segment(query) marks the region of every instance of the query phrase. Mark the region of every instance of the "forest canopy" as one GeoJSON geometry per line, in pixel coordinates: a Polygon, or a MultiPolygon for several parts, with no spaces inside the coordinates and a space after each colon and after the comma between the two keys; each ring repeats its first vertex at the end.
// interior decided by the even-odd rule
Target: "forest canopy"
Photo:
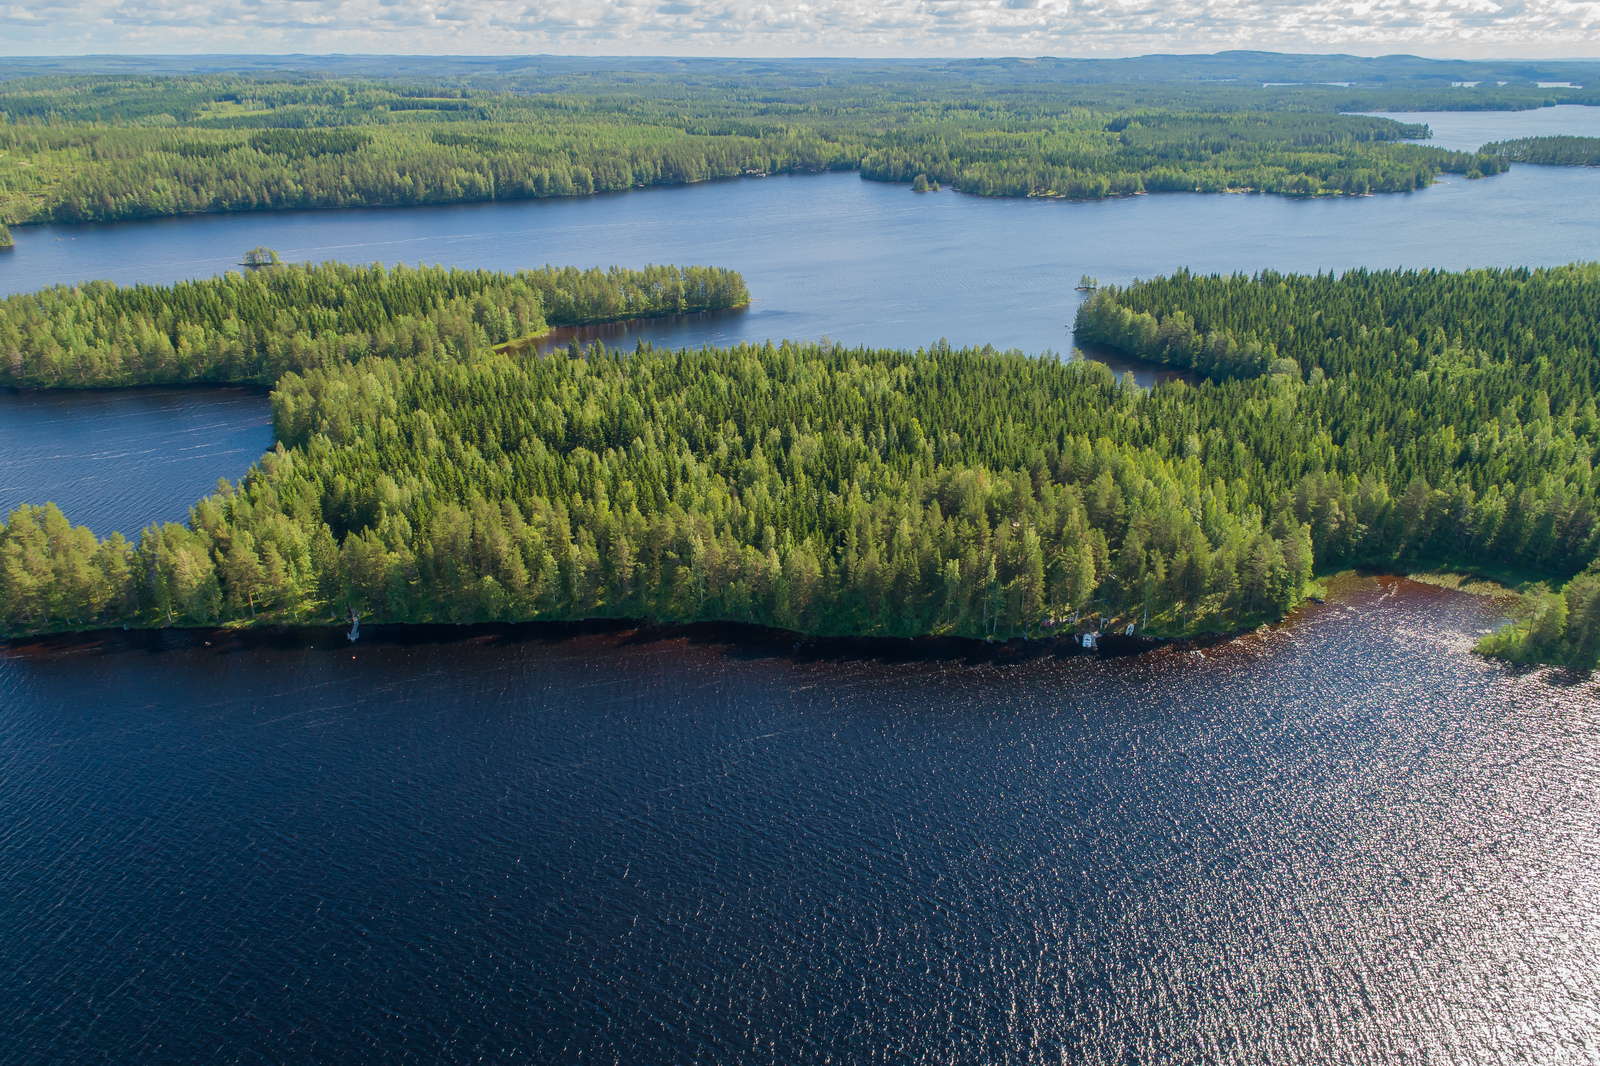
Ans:
{"type": "MultiPolygon", "coordinates": [[[[1348,490],[1350,478],[1378,477],[1401,492],[1408,521],[1433,530],[1412,556],[1490,572],[1520,571],[1567,583],[1559,625],[1549,622],[1534,645],[1518,645],[1528,656],[1592,664],[1600,651],[1595,496],[1600,433],[1595,414],[1600,375],[1600,264],[1552,268],[1466,271],[1351,271],[1344,274],[1198,276],[1185,272],[1121,288],[1103,287],[1079,308],[1077,338],[1193,370],[1228,389],[1279,380],[1299,396],[1296,416],[1324,428],[1323,456],[1313,462],[1335,477],[1323,477],[1306,496],[1320,558],[1403,562],[1348,536],[1355,499],[1348,490]]],[[[1303,463],[1298,446],[1286,454],[1303,463]]]]}
{"type": "Polygon", "coordinates": [[[1523,138],[1486,144],[1480,149],[1481,153],[1496,155],[1510,162],[1567,166],[1600,166],[1600,138],[1571,136],[1544,136],[1523,138]]]}
{"type": "Polygon", "coordinates": [[[543,334],[548,325],[576,325],[746,306],[750,299],[742,277],[734,271],[708,267],[649,266],[642,270],[547,268],[512,273],[406,266],[295,265],[272,263],[270,250],[254,249],[270,265],[220,277],[161,286],[92,282],[0,299],[0,385],[48,387],[207,382],[272,384],[287,371],[330,365],[374,354],[406,358],[434,354],[461,357],[475,350],[543,334]]]}
{"type": "Polygon", "coordinates": [[[1179,395],[1119,387],[1104,368],[981,350],[886,351],[772,344],[696,351],[573,349],[543,357],[480,351],[468,358],[372,359],[285,376],[272,396],[279,444],[242,483],[196,505],[190,524],[147,529],[135,546],[74,531],[51,509],[16,511],[0,538],[0,560],[34,560],[0,571],[10,629],[124,620],[145,624],[343,617],[401,621],[596,617],[727,618],[820,633],[1015,635],[1083,615],[1149,614],[1173,630],[1279,617],[1302,595],[1314,564],[1308,530],[1288,511],[1274,521],[1244,482],[1212,475],[1200,454],[1173,453],[1152,427],[1179,395]],[[82,576],[80,593],[63,593],[51,567],[82,576]]]}

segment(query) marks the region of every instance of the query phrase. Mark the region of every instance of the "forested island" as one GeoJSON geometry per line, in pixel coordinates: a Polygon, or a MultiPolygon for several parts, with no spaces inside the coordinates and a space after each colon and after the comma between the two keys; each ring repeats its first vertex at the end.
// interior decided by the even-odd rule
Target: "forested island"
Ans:
{"type": "Polygon", "coordinates": [[[742,277],[734,271],[702,267],[650,266],[642,270],[547,268],[507,274],[481,270],[275,263],[263,257],[264,267],[163,287],[92,282],[0,299],[0,386],[91,387],[205,382],[271,384],[288,371],[322,367],[373,355],[406,358],[436,355],[460,357],[478,349],[542,336],[550,325],[580,325],[746,306],[750,299],[742,277]]]}
{"type": "Polygon", "coordinates": [[[502,81],[500,88],[269,75],[55,77],[0,81],[0,220],[14,223],[99,221],[213,212],[431,204],[569,196],[756,174],[851,170],[878,181],[947,185],[972,195],[1094,198],[1162,191],[1252,191],[1298,196],[1353,195],[1416,190],[1443,172],[1488,176],[1509,165],[1502,155],[1458,152],[1400,142],[1429,135],[1425,127],[1341,112],[1360,102],[1311,88],[1245,92],[1232,86],[1055,85],[1019,78],[994,80],[857,72],[832,79],[729,76],[702,85],[630,76],[502,81]]]}
{"type": "Polygon", "coordinates": [[[1532,164],[1566,166],[1600,166],[1600,138],[1572,136],[1544,136],[1523,138],[1486,144],[1480,149],[1481,153],[1496,155],[1510,162],[1520,162],[1532,164]]]}
{"type": "MultiPolygon", "coordinates": [[[[49,507],[14,511],[0,535],[0,620],[10,634],[107,625],[321,623],[353,613],[379,621],[463,621],[615,617],[754,622],[815,634],[1024,636],[1130,621],[1146,632],[1176,635],[1233,629],[1280,617],[1306,596],[1316,571],[1351,566],[1451,566],[1550,582],[1526,628],[1502,636],[1500,652],[1590,665],[1600,649],[1600,581],[1594,474],[1600,265],[1548,270],[1174,277],[1096,292],[1079,314],[1079,336],[1194,370],[1202,380],[1142,389],[1099,365],[983,349],[895,351],[790,343],[694,351],[567,349],[546,356],[494,349],[495,334],[478,323],[455,342],[407,352],[329,354],[282,371],[271,398],[278,445],[241,481],[196,504],[189,522],[99,539],[49,507]]],[[[176,334],[218,314],[213,303],[173,301],[176,334]]],[[[5,339],[26,371],[47,334],[16,332],[5,339]]],[[[102,304],[127,291],[109,287],[82,300],[102,304]]]]}

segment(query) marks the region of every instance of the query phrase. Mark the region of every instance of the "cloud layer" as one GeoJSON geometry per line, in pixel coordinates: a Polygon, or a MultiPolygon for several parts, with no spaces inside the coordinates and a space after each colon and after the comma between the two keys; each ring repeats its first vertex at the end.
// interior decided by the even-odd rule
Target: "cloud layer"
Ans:
{"type": "Polygon", "coordinates": [[[553,53],[582,54],[859,56],[1125,55],[1167,51],[1192,53],[1234,48],[1375,54],[1403,51],[1436,56],[1567,56],[1600,54],[1600,0],[1013,0],[433,0],[29,0],[25,3],[0,1],[0,51],[15,53],[345,52],[434,54],[553,53]]]}

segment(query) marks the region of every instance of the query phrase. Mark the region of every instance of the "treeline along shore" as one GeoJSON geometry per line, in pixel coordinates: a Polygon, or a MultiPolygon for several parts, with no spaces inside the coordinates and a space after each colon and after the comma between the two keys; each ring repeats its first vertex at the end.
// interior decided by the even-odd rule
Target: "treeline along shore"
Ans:
{"type": "Polygon", "coordinates": [[[552,268],[501,273],[480,270],[274,263],[265,267],[167,286],[91,282],[6,297],[0,304],[0,386],[82,387],[209,382],[271,384],[282,375],[366,357],[462,356],[479,348],[539,337],[552,325],[582,325],[746,306],[750,295],[737,272],[707,267],[648,266],[644,270],[552,268]]]}
{"type": "Polygon", "coordinates": [[[1198,371],[1223,390],[1259,388],[1273,381],[1291,398],[1282,413],[1305,427],[1286,436],[1277,463],[1293,473],[1297,516],[1310,523],[1320,562],[1455,566],[1548,581],[1529,597],[1529,624],[1505,630],[1484,647],[1514,657],[1592,665],[1600,651],[1600,568],[1596,564],[1597,385],[1600,381],[1600,264],[1467,272],[1353,270],[1344,274],[1199,276],[1187,273],[1100,291],[1080,307],[1077,336],[1143,358],[1198,371]],[[1371,521],[1373,493],[1396,494],[1387,524],[1371,521]]]}
{"type": "Polygon", "coordinates": [[[1498,156],[1508,162],[1519,162],[1540,165],[1573,166],[1600,166],[1600,138],[1576,136],[1543,136],[1523,138],[1486,144],[1480,149],[1484,153],[1498,156]]]}
{"type": "Polygon", "coordinates": [[[1378,100],[1297,89],[1289,95],[1191,86],[986,85],[967,81],[908,81],[860,71],[837,74],[828,82],[735,79],[686,89],[625,76],[585,78],[567,91],[550,91],[548,83],[500,91],[340,79],[253,76],[32,78],[0,82],[0,223],[103,221],[213,212],[413,205],[573,196],[757,174],[853,170],[874,181],[941,184],[974,195],[1092,198],[1164,191],[1253,191],[1301,197],[1415,191],[1446,171],[1481,178],[1508,167],[1507,156],[1401,143],[1428,135],[1427,127],[1341,111],[1418,102],[1402,93],[1378,100]]]}
{"type": "MultiPolygon", "coordinates": [[[[1173,277],[1098,293],[1080,314],[1081,335],[1198,370],[1202,382],[1143,389],[1096,364],[942,345],[910,352],[792,343],[681,351],[571,347],[546,356],[495,349],[490,330],[418,353],[329,358],[279,376],[271,398],[278,445],[242,480],[197,503],[188,521],[100,539],[50,507],[18,509],[0,532],[0,623],[12,634],[111,625],[322,623],[354,613],[373,621],[461,621],[649,617],[670,622],[725,619],[830,635],[1010,637],[1132,621],[1146,633],[1181,635],[1231,629],[1281,617],[1309,593],[1317,569],[1351,565],[1487,567],[1549,582],[1531,625],[1504,638],[1503,653],[1588,664],[1600,640],[1595,489],[1598,266],[1543,271],[1355,272],[1341,276],[1173,277]]],[[[12,355],[28,372],[33,348],[12,355]]]]}

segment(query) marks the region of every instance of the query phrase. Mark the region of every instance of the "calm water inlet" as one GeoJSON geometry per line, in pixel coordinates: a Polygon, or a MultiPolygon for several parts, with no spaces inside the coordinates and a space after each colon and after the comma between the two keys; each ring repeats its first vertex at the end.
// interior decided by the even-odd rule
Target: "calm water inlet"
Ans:
{"type": "Polygon", "coordinates": [[[0,390],[0,517],[22,503],[55,502],[75,524],[86,525],[102,536],[116,529],[131,538],[151,522],[183,521],[196,500],[215,489],[218,478],[237,479],[274,441],[266,390],[249,388],[136,388],[107,390],[0,390]]]}

